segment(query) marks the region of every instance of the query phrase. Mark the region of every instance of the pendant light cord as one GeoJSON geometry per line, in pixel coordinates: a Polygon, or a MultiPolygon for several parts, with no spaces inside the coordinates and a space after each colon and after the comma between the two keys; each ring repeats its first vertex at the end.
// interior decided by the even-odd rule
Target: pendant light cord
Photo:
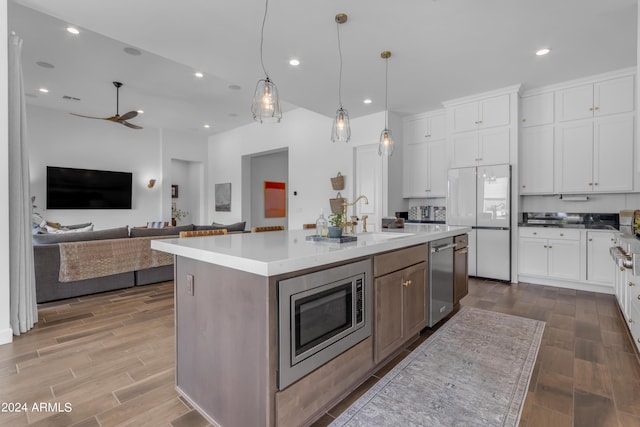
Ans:
{"type": "Polygon", "coordinates": [[[337,27],[338,50],[339,54],[339,83],[338,87],[339,101],[339,105],[340,109],[343,109],[342,101],[341,97],[342,77],[343,62],[342,55],[341,45],[340,30],[340,23],[338,22],[336,23],[337,27]]]}
{"type": "Polygon", "coordinates": [[[387,103],[388,99],[388,58],[385,58],[385,129],[388,129],[388,107],[387,103]]]}
{"type": "Polygon", "coordinates": [[[264,35],[264,31],[267,14],[268,8],[268,0],[265,0],[265,9],[262,24],[261,31],[260,52],[260,60],[263,71],[266,77],[268,78],[268,74],[264,65],[263,58],[263,51],[264,35]]]}

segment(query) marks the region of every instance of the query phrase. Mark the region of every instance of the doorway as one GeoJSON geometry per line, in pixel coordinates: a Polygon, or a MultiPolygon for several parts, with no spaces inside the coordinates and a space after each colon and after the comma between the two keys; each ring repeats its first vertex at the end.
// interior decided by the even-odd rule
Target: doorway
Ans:
{"type": "Polygon", "coordinates": [[[259,226],[275,226],[280,225],[286,228],[288,224],[288,200],[286,196],[288,189],[288,149],[283,149],[244,156],[242,163],[242,199],[242,217],[250,219],[247,228],[259,226]],[[268,217],[265,211],[265,182],[278,183],[284,183],[285,192],[285,203],[284,216],[268,217]]]}

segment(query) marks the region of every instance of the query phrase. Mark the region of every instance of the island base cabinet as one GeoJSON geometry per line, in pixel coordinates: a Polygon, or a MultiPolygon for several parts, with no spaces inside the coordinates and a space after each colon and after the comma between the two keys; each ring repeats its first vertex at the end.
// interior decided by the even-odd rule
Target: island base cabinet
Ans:
{"type": "Polygon", "coordinates": [[[178,256],[175,263],[176,359],[176,389],[213,424],[228,427],[259,426],[272,426],[274,418],[273,399],[275,388],[275,347],[268,344],[275,341],[275,317],[269,313],[275,313],[275,286],[269,286],[268,278],[178,256]]]}
{"type": "Polygon", "coordinates": [[[417,335],[428,323],[428,300],[427,261],[423,262],[386,275],[376,278],[374,282],[375,319],[374,324],[374,362],[379,363],[392,354],[413,336],[417,335]]]}

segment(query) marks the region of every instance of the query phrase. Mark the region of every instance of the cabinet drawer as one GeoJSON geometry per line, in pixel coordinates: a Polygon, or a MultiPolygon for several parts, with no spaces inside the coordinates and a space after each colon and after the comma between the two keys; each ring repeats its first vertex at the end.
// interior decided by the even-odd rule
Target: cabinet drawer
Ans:
{"type": "Polygon", "coordinates": [[[423,244],[386,253],[374,256],[374,277],[378,277],[427,260],[427,245],[423,244]]]}
{"type": "Polygon", "coordinates": [[[456,250],[463,248],[468,246],[468,234],[463,234],[454,237],[454,242],[456,245],[456,250]]]}
{"type": "Polygon", "coordinates": [[[632,306],[629,310],[629,315],[627,320],[627,324],[631,333],[633,339],[633,343],[636,347],[640,348],[640,313],[637,306],[632,306]]]}
{"type": "Polygon", "coordinates": [[[522,237],[544,238],[557,239],[580,240],[580,231],[576,230],[556,228],[547,228],[519,227],[519,235],[522,237]]]}

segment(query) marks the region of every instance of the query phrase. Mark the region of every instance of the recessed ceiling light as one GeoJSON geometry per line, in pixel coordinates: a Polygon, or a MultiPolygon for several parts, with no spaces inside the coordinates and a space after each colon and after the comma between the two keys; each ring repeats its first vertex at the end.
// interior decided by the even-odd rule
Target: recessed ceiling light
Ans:
{"type": "Polygon", "coordinates": [[[70,26],[66,28],[67,31],[72,34],[77,35],[79,34],[79,30],[76,28],[72,26],[70,26]]]}
{"type": "Polygon", "coordinates": [[[241,88],[241,86],[234,84],[230,85],[227,87],[232,90],[240,90],[241,88]]]}
{"type": "Polygon", "coordinates": [[[363,102],[365,104],[371,104],[372,102],[372,100],[368,98],[366,99],[364,99],[363,102]]]}
{"type": "Polygon", "coordinates": [[[291,59],[289,62],[289,64],[293,66],[297,66],[300,65],[300,61],[297,59],[291,59]]]}
{"type": "Polygon", "coordinates": [[[43,61],[39,61],[35,63],[38,65],[44,68],[51,69],[55,68],[54,65],[51,64],[43,61]]]}
{"type": "Polygon", "coordinates": [[[210,125],[209,124],[205,124],[204,127],[204,128],[209,129],[210,127],[210,125]]]}
{"type": "Polygon", "coordinates": [[[204,76],[204,74],[200,72],[195,72],[194,75],[198,78],[203,78],[204,76]]]}
{"type": "Polygon", "coordinates": [[[48,89],[44,88],[40,88],[39,91],[43,93],[48,93],[49,91],[48,89]]]}
{"type": "Polygon", "coordinates": [[[537,56],[542,56],[547,54],[552,50],[549,48],[543,48],[539,50],[536,53],[537,56]]]}
{"type": "Polygon", "coordinates": [[[137,110],[137,113],[142,114],[144,113],[144,110],[137,110]]]}
{"type": "Polygon", "coordinates": [[[127,47],[123,49],[125,53],[135,56],[138,56],[142,54],[143,53],[139,50],[131,47],[127,47]]]}

